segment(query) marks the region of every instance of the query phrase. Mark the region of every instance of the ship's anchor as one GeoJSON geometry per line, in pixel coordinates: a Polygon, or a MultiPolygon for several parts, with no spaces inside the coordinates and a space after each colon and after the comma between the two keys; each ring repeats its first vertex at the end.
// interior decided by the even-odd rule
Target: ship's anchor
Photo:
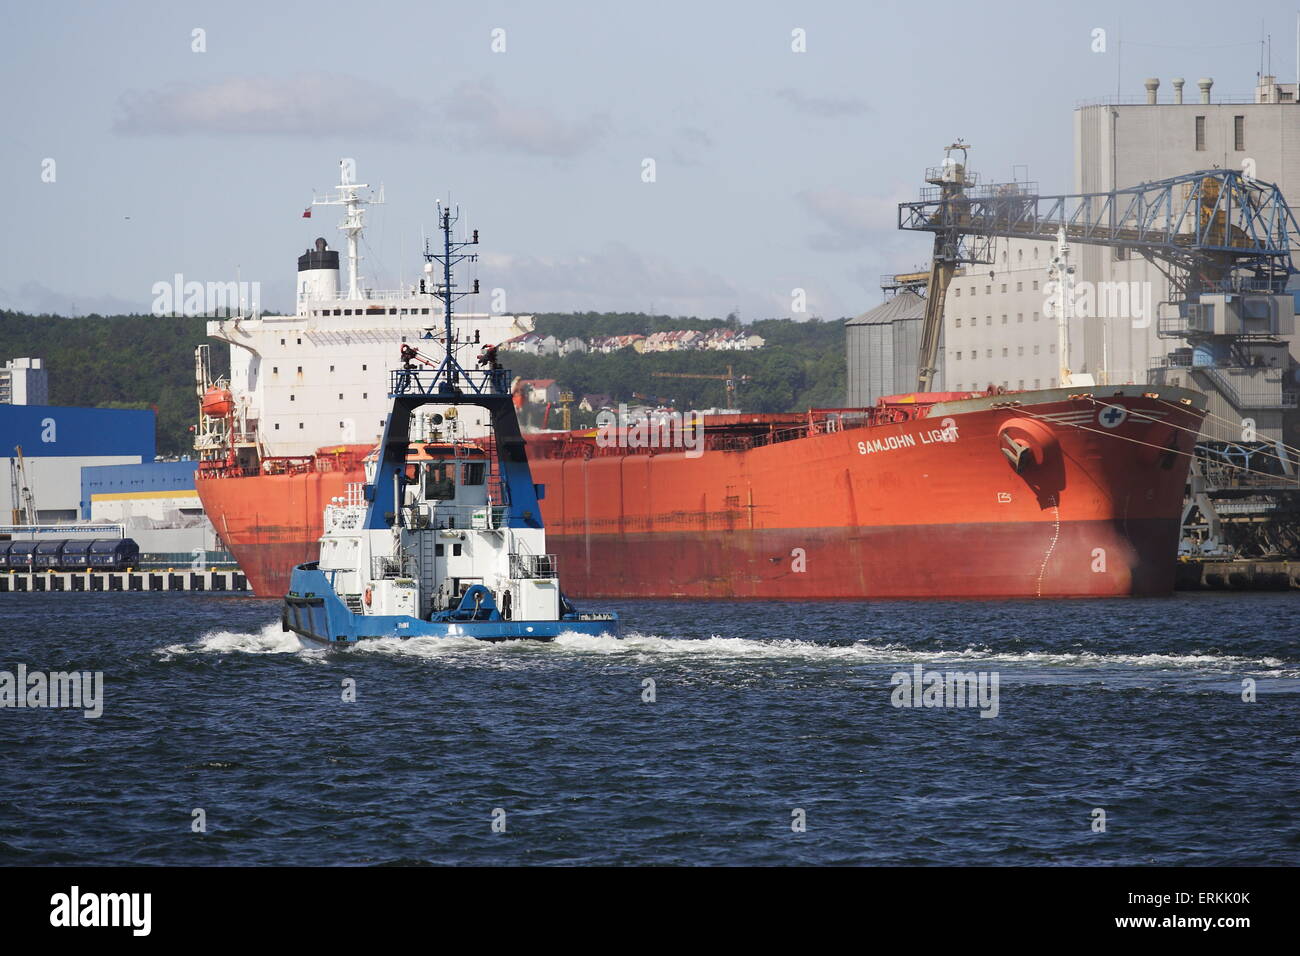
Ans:
{"type": "Polygon", "coordinates": [[[1050,454],[1057,450],[1058,444],[1055,436],[1041,424],[1031,419],[1013,418],[1004,423],[999,431],[999,448],[1015,472],[1022,475],[1033,468],[1044,464],[1050,454]]]}
{"type": "Polygon", "coordinates": [[[1022,474],[1033,462],[1032,447],[1026,442],[1019,441],[1004,432],[1001,451],[1008,459],[1017,474],[1022,474]],[[1030,453],[1027,459],[1025,453],[1030,453]]]}

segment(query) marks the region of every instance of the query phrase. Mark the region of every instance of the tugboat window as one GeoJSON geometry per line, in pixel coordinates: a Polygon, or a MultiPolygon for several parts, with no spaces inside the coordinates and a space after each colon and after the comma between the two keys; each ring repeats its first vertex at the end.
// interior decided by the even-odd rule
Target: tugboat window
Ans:
{"type": "Polygon", "coordinates": [[[425,466],[424,477],[424,496],[426,500],[448,500],[455,497],[454,466],[446,463],[433,463],[425,466]]]}
{"type": "Polygon", "coordinates": [[[462,485],[482,485],[485,481],[485,463],[479,462],[467,462],[463,467],[462,485]]]}

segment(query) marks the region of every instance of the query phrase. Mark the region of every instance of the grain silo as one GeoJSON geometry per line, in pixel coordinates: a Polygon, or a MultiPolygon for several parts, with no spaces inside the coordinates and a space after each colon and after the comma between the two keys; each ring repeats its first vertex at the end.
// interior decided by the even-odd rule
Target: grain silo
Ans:
{"type": "MultiPolygon", "coordinates": [[[[847,407],[873,406],[880,397],[916,390],[918,354],[926,299],[917,292],[904,288],[875,308],[846,321],[847,357],[847,407]]],[[[943,348],[941,342],[934,390],[944,390],[943,348]]]]}

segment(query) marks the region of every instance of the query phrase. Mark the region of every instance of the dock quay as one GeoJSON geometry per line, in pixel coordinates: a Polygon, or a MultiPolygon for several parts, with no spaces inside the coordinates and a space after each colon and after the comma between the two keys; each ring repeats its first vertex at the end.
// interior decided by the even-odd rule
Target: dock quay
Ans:
{"type": "Polygon", "coordinates": [[[1280,559],[1273,560],[1251,559],[1201,559],[1180,561],[1177,567],[1176,588],[1180,590],[1251,590],[1281,591],[1300,588],[1300,561],[1280,559]]]}
{"type": "Polygon", "coordinates": [[[188,569],[146,569],[63,571],[53,570],[12,570],[0,574],[0,593],[147,591],[151,592],[174,591],[248,592],[246,576],[237,569],[216,569],[196,570],[188,569]]]}

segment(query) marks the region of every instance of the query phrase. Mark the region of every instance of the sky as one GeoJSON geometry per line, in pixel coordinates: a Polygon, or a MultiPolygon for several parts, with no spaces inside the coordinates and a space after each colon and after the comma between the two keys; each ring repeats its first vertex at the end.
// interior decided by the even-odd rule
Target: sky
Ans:
{"type": "Polygon", "coordinates": [[[971,143],[970,164],[987,181],[1034,179],[1045,194],[1073,188],[1072,112],[1082,100],[1142,96],[1145,76],[1188,78],[1214,77],[1216,97],[1250,97],[1271,34],[1271,69],[1286,83],[1296,79],[1296,7],[1265,1],[1236,17],[1214,2],[929,3],[823,2],[371,2],[69,3],[6,4],[0,14],[0,173],[5,183],[0,307],[61,314],[149,311],[158,282],[240,280],[260,283],[263,309],[291,310],[296,258],[319,235],[341,248],[336,209],[302,210],[337,182],[340,158],[354,159],[360,181],[384,187],[385,205],[370,208],[362,272],[371,288],[395,288],[419,270],[421,236],[433,232],[437,198],[460,204],[464,225],[480,231],[480,297],[461,307],[488,311],[487,289],[503,289],[505,311],[634,311],[668,315],[842,318],[880,303],[879,277],[928,264],[929,236],[897,231],[897,202],[915,198],[924,174],[956,137],[971,143]]]}

